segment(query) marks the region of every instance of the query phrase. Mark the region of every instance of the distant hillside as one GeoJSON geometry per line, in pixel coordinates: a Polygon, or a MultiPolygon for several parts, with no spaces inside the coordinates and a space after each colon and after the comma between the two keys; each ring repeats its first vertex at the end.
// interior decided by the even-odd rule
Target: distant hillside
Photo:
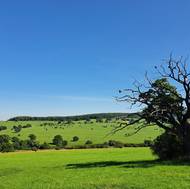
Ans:
{"type": "Polygon", "coordinates": [[[54,116],[42,117],[38,117],[22,116],[14,117],[8,120],[9,121],[70,121],[68,120],[75,121],[83,120],[96,119],[107,119],[120,118],[124,118],[129,117],[127,118],[132,118],[137,116],[136,113],[98,113],[94,114],[87,114],[83,115],[69,116],[54,116]]]}

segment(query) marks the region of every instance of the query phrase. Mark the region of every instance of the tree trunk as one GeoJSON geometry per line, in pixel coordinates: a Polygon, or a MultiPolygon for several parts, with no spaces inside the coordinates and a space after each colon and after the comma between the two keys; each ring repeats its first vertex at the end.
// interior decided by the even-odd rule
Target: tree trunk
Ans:
{"type": "Polygon", "coordinates": [[[190,154],[190,119],[189,117],[186,121],[186,122],[183,126],[183,148],[184,154],[185,156],[189,156],[190,154]]]}

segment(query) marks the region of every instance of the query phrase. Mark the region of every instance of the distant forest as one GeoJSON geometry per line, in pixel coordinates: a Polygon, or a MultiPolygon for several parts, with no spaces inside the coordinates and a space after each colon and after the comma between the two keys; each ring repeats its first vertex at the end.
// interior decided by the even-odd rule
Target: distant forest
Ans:
{"type": "Polygon", "coordinates": [[[98,113],[94,114],[87,114],[83,115],[69,116],[54,116],[42,117],[38,117],[22,116],[14,117],[8,120],[9,121],[78,121],[82,120],[99,119],[111,119],[116,118],[120,119],[125,118],[133,118],[137,117],[137,114],[135,113],[98,113]]]}

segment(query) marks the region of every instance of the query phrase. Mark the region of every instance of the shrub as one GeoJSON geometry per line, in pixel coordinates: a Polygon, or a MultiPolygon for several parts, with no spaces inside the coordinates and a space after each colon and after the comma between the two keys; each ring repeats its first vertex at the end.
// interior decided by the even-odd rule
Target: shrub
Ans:
{"type": "Polygon", "coordinates": [[[90,146],[93,148],[106,148],[110,147],[106,144],[108,143],[103,143],[105,144],[96,144],[90,146]]]}
{"type": "Polygon", "coordinates": [[[63,139],[61,135],[56,135],[55,137],[54,135],[53,141],[52,139],[53,144],[57,146],[61,146],[63,142],[63,139]]]}
{"type": "Polygon", "coordinates": [[[64,141],[61,135],[57,135],[55,136],[54,136],[53,140],[53,144],[59,147],[63,147],[67,145],[68,143],[65,139],[64,141]]]}
{"type": "Polygon", "coordinates": [[[40,146],[39,142],[37,141],[30,140],[26,140],[27,142],[27,148],[32,149],[34,147],[39,148],[40,146]]]}
{"type": "Polygon", "coordinates": [[[21,127],[24,128],[29,128],[33,126],[31,124],[27,124],[21,127]]]}
{"type": "Polygon", "coordinates": [[[22,128],[22,126],[20,125],[18,126],[13,126],[13,128],[12,128],[15,132],[16,133],[20,132],[22,128]]]}
{"type": "Polygon", "coordinates": [[[4,134],[5,135],[0,135],[0,144],[7,143],[9,142],[10,138],[9,136],[4,134]]]}
{"type": "Polygon", "coordinates": [[[35,136],[37,135],[31,134],[28,136],[30,140],[35,141],[37,137],[35,136]]]}
{"type": "Polygon", "coordinates": [[[74,142],[78,141],[79,139],[79,137],[78,136],[74,136],[72,140],[74,142]]]}
{"type": "Polygon", "coordinates": [[[154,154],[158,155],[160,159],[164,160],[168,159],[172,159],[180,157],[183,153],[182,148],[183,150],[183,146],[181,140],[182,139],[179,139],[177,135],[167,132],[164,133],[156,138],[154,141],[154,143],[151,148],[152,149],[154,154]]]}
{"type": "Polygon", "coordinates": [[[46,142],[44,142],[44,143],[40,145],[40,149],[50,149],[52,147],[46,142]]]}
{"type": "Polygon", "coordinates": [[[84,143],[87,145],[91,145],[93,142],[90,140],[88,140],[84,143]]]}
{"type": "Polygon", "coordinates": [[[124,147],[146,147],[144,143],[140,143],[136,144],[132,143],[128,143],[124,144],[124,147]]]}
{"type": "Polygon", "coordinates": [[[68,143],[68,141],[67,140],[63,140],[62,145],[62,147],[65,147],[68,143]]]}
{"type": "Polygon", "coordinates": [[[6,130],[8,128],[5,126],[0,126],[0,131],[6,130]]]}
{"type": "Polygon", "coordinates": [[[29,140],[27,140],[27,146],[32,149],[33,148],[39,148],[40,146],[39,142],[36,140],[38,138],[33,134],[31,134],[27,137],[29,137],[29,140]]]}
{"type": "Polygon", "coordinates": [[[9,152],[14,151],[14,147],[13,146],[10,142],[10,137],[7,135],[0,135],[0,151],[3,152],[9,152]]]}
{"type": "Polygon", "coordinates": [[[125,146],[124,145],[122,142],[113,140],[109,140],[108,143],[109,146],[121,148],[125,146]]]}
{"type": "Polygon", "coordinates": [[[98,123],[103,123],[104,122],[103,119],[99,118],[97,118],[96,121],[98,123]]]}
{"type": "Polygon", "coordinates": [[[31,150],[36,152],[38,149],[38,148],[34,146],[34,147],[31,148],[31,150]]]}
{"type": "Polygon", "coordinates": [[[12,137],[12,139],[11,139],[14,149],[19,150],[21,147],[20,143],[20,139],[17,137],[12,137]]]}
{"type": "Polygon", "coordinates": [[[4,143],[0,145],[0,151],[3,152],[13,152],[14,150],[14,148],[12,144],[8,142],[9,143],[4,143]]]}
{"type": "Polygon", "coordinates": [[[31,148],[28,143],[29,143],[28,140],[20,140],[20,149],[23,150],[27,150],[31,149],[31,148]]]}

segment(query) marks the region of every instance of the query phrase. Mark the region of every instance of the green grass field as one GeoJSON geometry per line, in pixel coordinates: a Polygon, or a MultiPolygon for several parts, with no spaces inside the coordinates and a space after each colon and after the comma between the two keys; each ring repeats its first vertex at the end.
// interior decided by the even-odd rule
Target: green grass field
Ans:
{"type": "Polygon", "coordinates": [[[156,161],[156,157],[153,156],[148,148],[124,148],[122,149],[96,149],[80,150],[46,151],[30,152],[32,151],[24,152],[18,152],[14,153],[0,154],[0,188],[3,189],[180,189],[186,189],[190,188],[190,165],[183,163],[162,162],[156,161]]]}
{"type": "Polygon", "coordinates": [[[7,134],[11,136],[17,136],[22,139],[26,139],[27,138],[29,134],[35,134],[40,142],[51,142],[54,136],[58,134],[62,135],[64,139],[68,141],[69,145],[76,145],[83,144],[87,141],[85,140],[90,140],[95,144],[99,144],[107,141],[111,139],[113,140],[117,140],[126,143],[143,143],[145,139],[149,140],[153,140],[154,138],[160,134],[161,130],[155,126],[146,128],[142,130],[137,134],[126,138],[125,134],[133,132],[135,127],[131,127],[126,130],[121,131],[116,133],[117,134],[107,136],[118,124],[114,122],[112,123],[95,123],[95,120],[93,123],[83,124],[85,123],[81,121],[79,122],[74,122],[73,124],[65,125],[64,124],[58,125],[57,122],[48,122],[49,123],[54,123],[54,126],[39,126],[42,124],[47,122],[31,121],[15,122],[10,121],[8,122],[0,122],[0,125],[3,125],[8,127],[8,129],[4,131],[0,131],[0,134],[7,134]],[[28,123],[29,123],[33,126],[30,128],[26,128],[21,130],[21,132],[17,133],[13,132],[13,130],[11,130],[13,125],[20,125],[18,124],[24,125],[28,123]],[[73,136],[77,136],[79,137],[79,141],[75,142],[71,142],[73,136]]]}
{"type": "MultiPolygon", "coordinates": [[[[32,151],[22,151],[7,153],[0,153],[0,189],[154,189],[190,189],[190,163],[180,162],[159,162],[156,156],[153,156],[149,148],[140,147],[142,148],[120,148],[94,149],[72,150],[47,150],[34,152],[32,151]]],[[[102,143],[111,139],[120,141],[124,143],[143,143],[145,139],[152,140],[162,132],[160,129],[155,126],[145,128],[135,135],[128,137],[124,134],[134,132],[137,125],[131,127],[126,130],[118,132],[116,134],[107,136],[117,124],[115,122],[107,123],[85,123],[81,121],[75,122],[71,124],[59,124],[56,122],[38,121],[8,122],[0,122],[0,125],[7,126],[8,130],[0,131],[0,134],[7,134],[10,136],[16,136],[22,139],[26,139],[29,134],[35,134],[40,142],[51,142],[55,135],[60,134],[68,141],[70,146],[84,144],[87,140],[91,140],[95,144],[102,143]],[[33,127],[22,129],[20,133],[16,133],[11,129],[15,125],[25,125],[29,122],[33,127]],[[81,139],[77,142],[71,142],[73,136],[77,136],[81,139]],[[53,123],[53,126],[41,126],[45,123],[53,123]]]]}

